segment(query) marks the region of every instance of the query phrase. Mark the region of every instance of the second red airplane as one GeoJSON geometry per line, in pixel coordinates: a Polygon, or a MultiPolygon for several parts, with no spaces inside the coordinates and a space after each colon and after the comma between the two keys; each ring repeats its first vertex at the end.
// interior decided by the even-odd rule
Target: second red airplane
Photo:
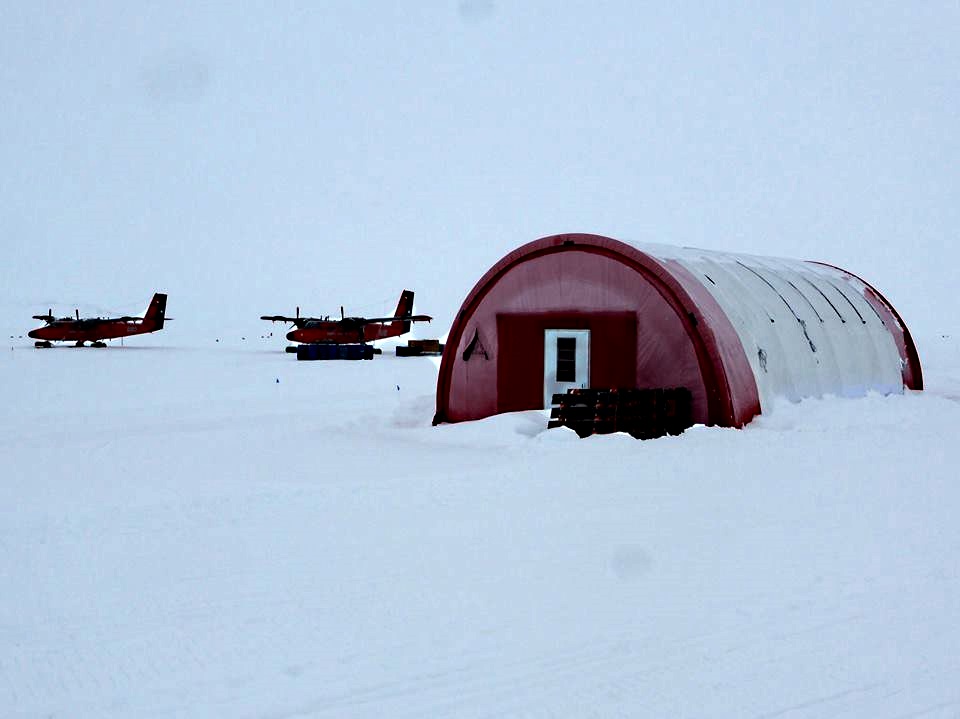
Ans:
{"type": "Polygon", "coordinates": [[[262,320],[293,323],[294,327],[286,336],[287,340],[307,344],[323,343],[336,344],[363,343],[402,335],[410,331],[412,322],[429,321],[433,318],[426,315],[413,315],[414,291],[404,290],[401,294],[394,316],[369,318],[361,317],[345,317],[341,306],[341,319],[333,319],[326,317],[300,317],[298,306],[295,317],[275,315],[260,316],[262,320]]]}

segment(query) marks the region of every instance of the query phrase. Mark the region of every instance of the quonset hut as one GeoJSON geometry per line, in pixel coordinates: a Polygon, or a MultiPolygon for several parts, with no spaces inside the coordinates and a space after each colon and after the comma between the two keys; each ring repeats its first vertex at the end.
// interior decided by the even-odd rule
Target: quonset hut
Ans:
{"type": "Polygon", "coordinates": [[[435,423],[474,420],[498,413],[549,407],[551,395],[572,388],[689,388],[694,423],[741,427],[778,397],[794,400],[824,395],[859,396],[871,391],[887,394],[922,388],[921,366],[911,335],[895,309],[878,291],[852,273],[823,263],[732,254],[657,245],[634,245],[594,234],[565,234],[535,240],[506,255],[483,276],[466,297],[451,328],[440,367],[435,423]]]}

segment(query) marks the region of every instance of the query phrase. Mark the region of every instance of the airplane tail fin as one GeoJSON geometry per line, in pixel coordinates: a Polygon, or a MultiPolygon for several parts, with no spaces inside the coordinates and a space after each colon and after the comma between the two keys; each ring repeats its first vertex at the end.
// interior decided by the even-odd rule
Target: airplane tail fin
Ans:
{"type": "MultiPolygon", "coordinates": [[[[414,296],[414,292],[409,290],[403,290],[400,297],[394,316],[398,318],[407,318],[412,316],[413,312],[414,296]]],[[[400,329],[400,334],[404,334],[410,332],[412,323],[408,320],[399,320],[392,323],[392,329],[400,329]]]]}
{"type": "Polygon", "coordinates": [[[409,290],[403,290],[400,297],[394,316],[397,317],[407,317],[411,316],[413,312],[414,292],[409,290]]]}
{"type": "Polygon", "coordinates": [[[165,315],[167,295],[163,293],[155,293],[146,313],[144,317],[144,323],[153,323],[156,330],[162,329],[165,319],[165,315]]]}

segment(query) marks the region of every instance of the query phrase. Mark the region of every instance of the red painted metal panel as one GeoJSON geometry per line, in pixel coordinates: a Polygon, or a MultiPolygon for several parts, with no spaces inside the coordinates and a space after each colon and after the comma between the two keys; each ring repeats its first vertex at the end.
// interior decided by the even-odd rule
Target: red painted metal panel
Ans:
{"type": "Polygon", "coordinates": [[[636,386],[636,312],[569,313],[545,312],[541,313],[500,314],[496,318],[499,355],[497,363],[497,412],[506,412],[541,408],[543,403],[544,359],[544,334],[547,329],[586,329],[591,331],[590,356],[591,386],[601,388],[631,388],[636,386]]]}

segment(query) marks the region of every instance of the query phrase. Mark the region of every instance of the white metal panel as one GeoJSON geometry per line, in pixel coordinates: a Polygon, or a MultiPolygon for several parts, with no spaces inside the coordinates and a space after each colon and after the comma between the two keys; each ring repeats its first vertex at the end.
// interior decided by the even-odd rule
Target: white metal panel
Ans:
{"type": "Polygon", "coordinates": [[[805,397],[826,395],[859,396],[873,390],[885,394],[903,392],[900,356],[892,335],[864,295],[865,285],[840,270],[816,263],[652,245],[637,245],[638,249],[660,259],[675,260],[684,267],[713,295],[735,328],[755,376],[762,408],[779,396],[795,401],[805,397]]]}

